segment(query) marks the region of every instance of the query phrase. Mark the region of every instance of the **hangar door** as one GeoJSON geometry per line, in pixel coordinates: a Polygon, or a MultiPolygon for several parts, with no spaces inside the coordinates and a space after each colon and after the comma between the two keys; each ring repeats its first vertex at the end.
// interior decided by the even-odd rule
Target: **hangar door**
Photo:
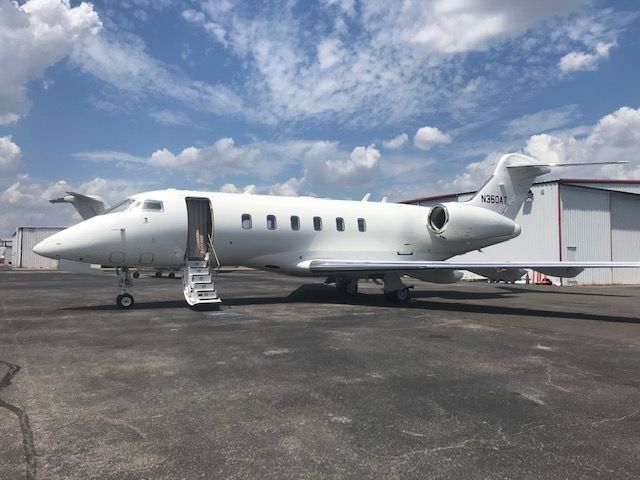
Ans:
{"type": "MultiPolygon", "coordinates": [[[[640,217],[638,213],[640,209],[640,195],[611,192],[611,261],[640,261],[640,217]]],[[[620,284],[640,284],[640,269],[613,269],[613,283],[620,284]]]]}
{"type": "MultiPolygon", "coordinates": [[[[611,261],[611,231],[610,200],[608,191],[568,186],[563,185],[561,189],[562,213],[562,236],[561,234],[563,260],[570,261],[611,261]]],[[[566,279],[566,285],[576,283],[581,285],[608,284],[612,283],[612,269],[588,269],[573,279],[566,279]]]]}

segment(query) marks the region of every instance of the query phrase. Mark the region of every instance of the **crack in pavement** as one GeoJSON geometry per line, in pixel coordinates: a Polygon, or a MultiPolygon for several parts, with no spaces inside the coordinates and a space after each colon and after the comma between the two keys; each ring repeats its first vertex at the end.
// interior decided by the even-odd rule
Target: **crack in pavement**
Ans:
{"type": "MultiPolygon", "coordinates": [[[[0,399],[0,407],[4,408],[17,416],[21,429],[23,441],[23,447],[25,463],[25,478],[28,480],[36,480],[37,474],[37,465],[36,454],[33,437],[33,433],[31,428],[28,415],[24,409],[6,402],[0,399]]],[[[0,360],[0,365],[4,365],[9,369],[0,381],[0,389],[9,386],[12,380],[19,371],[21,366],[0,360]]]]}

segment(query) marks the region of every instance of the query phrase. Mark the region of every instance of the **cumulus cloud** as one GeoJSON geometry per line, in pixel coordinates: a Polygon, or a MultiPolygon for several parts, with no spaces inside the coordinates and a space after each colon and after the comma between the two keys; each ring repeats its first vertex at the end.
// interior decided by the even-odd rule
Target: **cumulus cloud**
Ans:
{"type": "Polygon", "coordinates": [[[11,170],[18,169],[21,165],[21,150],[19,146],[13,142],[11,136],[0,137],[0,171],[5,170],[11,170]]]}
{"type": "Polygon", "coordinates": [[[191,146],[184,149],[176,155],[166,148],[156,150],[149,158],[148,163],[153,166],[169,169],[198,169],[203,175],[210,174],[222,175],[232,173],[241,173],[256,167],[260,157],[259,150],[249,147],[236,147],[233,138],[223,138],[218,140],[212,145],[201,148],[191,146]]]}
{"type": "Polygon", "coordinates": [[[595,47],[593,53],[581,52],[572,51],[563,56],[558,63],[558,67],[563,74],[579,71],[590,71],[597,70],[600,60],[608,58],[610,49],[616,45],[612,42],[608,43],[599,42],[595,47]]]}
{"type": "MultiPolygon", "coordinates": [[[[630,164],[564,168],[555,171],[553,175],[568,178],[587,178],[591,177],[605,178],[640,179],[640,166],[637,162],[640,148],[640,110],[625,106],[603,117],[584,136],[571,131],[548,134],[540,134],[529,137],[523,149],[523,153],[530,155],[545,163],[603,162],[614,161],[628,161],[630,164]]],[[[453,181],[445,185],[444,188],[458,190],[472,190],[478,188],[492,172],[500,157],[507,152],[496,151],[487,155],[483,160],[469,164],[462,173],[456,176],[453,181]]]]}
{"type": "Polygon", "coordinates": [[[451,136],[434,127],[426,126],[417,130],[417,131],[414,137],[414,145],[421,150],[428,150],[437,145],[442,144],[448,144],[452,142],[451,136]]]}
{"type": "Polygon", "coordinates": [[[406,133],[402,133],[389,140],[383,142],[384,148],[389,149],[398,149],[405,145],[408,140],[408,136],[406,133]]]}
{"type": "Polygon", "coordinates": [[[355,147],[350,154],[348,159],[343,158],[345,153],[337,149],[338,145],[333,142],[319,142],[306,153],[305,172],[304,177],[312,184],[363,184],[371,180],[378,168],[381,157],[379,150],[373,145],[355,147]]]}
{"type": "Polygon", "coordinates": [[[272,185],[269,190],[269,195],[286,196],[297,196],[299,189],[304,182],[304,179],[298,179],[292,177],[285,182],[277,184],[272,185]]]}
{"type": "Polygon", "coordinates": [[[255,185],[253,184],[247,185],[243,187],[238,187],[232,183],[225,183],[219,190],[220,192],[227,193],[235,193],[254,194],[258,193],[255,185]]]}
{"type": "Polygon", "coordinates": [[[70,54],[75,45],[87,38],[95,37],[103,26],[91,3],[82,3],[75,7],[71,7],[69,0],[29,0],[21,5],[8,0],[0,0],[0,66],[0,85],[0,125],[14,122],[25,115],[29,107],[27,96],[27,85],[30,80],[42,76],[46,69],[70,54]]]}

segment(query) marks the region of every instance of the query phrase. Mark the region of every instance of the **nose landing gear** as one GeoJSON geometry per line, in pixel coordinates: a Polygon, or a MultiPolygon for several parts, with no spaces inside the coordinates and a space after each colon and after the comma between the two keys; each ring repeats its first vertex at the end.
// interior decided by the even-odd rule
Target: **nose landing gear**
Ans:
{"type": "Polygon", "coordinates": [[[116,267],[116,273],[119,278],[119,287],[122,293],[116,297],[116,303],[119,308],[124,309],[129,309],[133,307],[134,303],[134,297],[128,292],[133,286],[133,279],[128,267],[125,266],[120,268],[116,267]]]}

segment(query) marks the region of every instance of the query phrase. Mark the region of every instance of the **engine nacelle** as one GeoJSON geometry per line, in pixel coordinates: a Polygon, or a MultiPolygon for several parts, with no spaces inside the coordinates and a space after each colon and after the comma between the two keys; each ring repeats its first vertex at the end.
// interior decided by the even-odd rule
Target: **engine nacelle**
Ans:
{"type": "Polygon", "coordinates": [[[516,222],[496,212],[477,206],[464,203],[450,202],[433,206],[428,217],[428,229],[436,236],[449,242],[470,242],[495,238],[515,237],[520,234],[521,228],[516,222]]]}

